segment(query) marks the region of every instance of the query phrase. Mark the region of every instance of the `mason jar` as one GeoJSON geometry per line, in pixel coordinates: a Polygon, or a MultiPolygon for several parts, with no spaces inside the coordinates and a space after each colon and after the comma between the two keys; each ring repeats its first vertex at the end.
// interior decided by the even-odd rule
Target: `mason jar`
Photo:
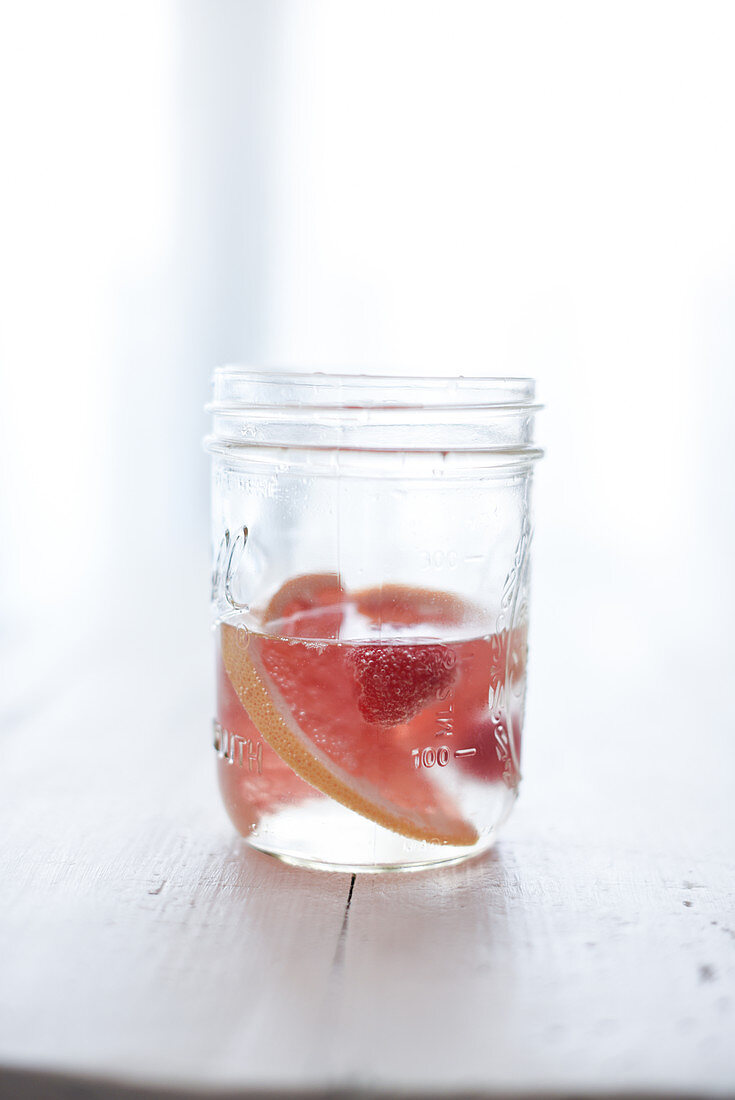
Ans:
{"type": "Polygon", "coordinates": [[[261,372],[228,366],[215,371],[211,434],[206,442],[212,457],[213,615],[218,694],[212,734],[222,799],[234,826],[251,845],[291,863],[346,871],[408,870],[463,860],[490,848],[519,791],[527,668],[532,472],[540,451],[533,445],[534,381],[525,378],[401,377],[261,372]]]}

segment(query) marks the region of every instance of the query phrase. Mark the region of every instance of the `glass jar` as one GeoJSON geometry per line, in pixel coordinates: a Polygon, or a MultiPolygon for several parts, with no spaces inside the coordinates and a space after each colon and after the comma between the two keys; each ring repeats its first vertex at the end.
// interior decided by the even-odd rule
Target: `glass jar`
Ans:
{"type": "Polygon", "coordinates": [[[213,461],[212,510],[214,557],[212,595],[216,642],[218,692],[214,739],[222,797],[236,829],[256,848],[296,864],[350,871],[406,870],[462,860],[490,848],[518,793],[526,677],[532,469],[541,452],[533,446],[534,382],[515,378],[426,378],[256,372],[227,366],[214,372],[213,431],[206,441],[213,461]]]}

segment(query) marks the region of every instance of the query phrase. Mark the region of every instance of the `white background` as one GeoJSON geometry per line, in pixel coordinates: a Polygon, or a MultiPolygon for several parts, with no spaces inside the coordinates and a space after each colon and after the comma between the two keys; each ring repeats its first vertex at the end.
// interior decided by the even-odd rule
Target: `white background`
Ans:
{"type": "Polygon", "coordinates": [[[713,786],[712,815],[731,830],[732,706],[729,701],[734,517],[730,441],[735,343],[735,5],[727,3],[214,2],[10,4],[2,6],[0,232],[2,402],[0,406],[0,601],[4,642],[69,648],[91,621],[104,631],[141,610],[131,595],[150,593],[149,615],[174,601],[193,608],[188,629],[204,629],[208,563],[207,464],[200,447],[211,369],[224,361],[350,369],[535,375],[546,409],[538,433],[547,453],[538,475],[531,705],[527,761],[529,786],[563,760],[582,811],[594,812],[596,782],[612,778],[626,786],[625,817],[635,824],[636,802],[656,791],[663,804],[684,807],[691,785],[713,786]],[[645,736],[662,768],[635,773],[636,746],[645,736]]]}

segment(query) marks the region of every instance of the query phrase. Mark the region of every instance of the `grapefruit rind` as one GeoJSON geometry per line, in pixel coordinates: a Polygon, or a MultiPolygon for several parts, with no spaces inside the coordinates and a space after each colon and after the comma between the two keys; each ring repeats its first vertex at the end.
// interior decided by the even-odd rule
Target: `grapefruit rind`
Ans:
{"type": "Polygon", "coordinates": [[[419,814],[388,802],[373,785],[359,780],[345,771],[316,746],[307,740],[290,714],[288,705],[266,671],[244,631],[228,624],[221,624],[221,650],[226,671],[240,701],[263,739],[292,770],[313,787],[340,804],[390,831],[414,840],[436,844],[466,847],[476,844],[479,838],[476,829],[461,817],[447,813],[437,807],[433,814],[419,814]]]}

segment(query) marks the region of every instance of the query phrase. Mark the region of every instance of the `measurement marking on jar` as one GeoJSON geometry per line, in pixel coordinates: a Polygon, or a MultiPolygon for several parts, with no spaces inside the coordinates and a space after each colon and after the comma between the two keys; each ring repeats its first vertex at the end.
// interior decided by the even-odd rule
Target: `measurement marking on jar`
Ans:
{"type": "MultiPolygon", "coordinates": [[[[446,767],[450,760],[452,755],[447,746],[443,746],[438,749],[428,748],[421,749],[416,748],[411,751],[415,769],[432,767],[436,765],[440,767],[446,767]]],[[[454,751],[454,757],[458,759],[474,756],[477,751],[476,747],[454,751]]]]}
{"type": "Polygon", "coordinates": [[[436,721],[440,728],[435,732],[435,736],[452,736],[453,732],[452,727],[452,713],[450,709],[448,712],[438,715],[436,721]]]}
{"type": "Polygon", "coordinates": [[[440,550],[430,551],[425,550],[420,552],[422,564],[423,568],[440,568],[444,567],[455,568],[458,561],[458,553],[454,550],[440,550]]]}
{"type": "Polygon", "coordinates": [[[231,764],[236,764],[240,767],[247,767],[251,774],[254,770],[258,775],[262,775],[263,744],[233,733],[214,720],[213,725],[213,745],[219,757],[231,764]]]}

